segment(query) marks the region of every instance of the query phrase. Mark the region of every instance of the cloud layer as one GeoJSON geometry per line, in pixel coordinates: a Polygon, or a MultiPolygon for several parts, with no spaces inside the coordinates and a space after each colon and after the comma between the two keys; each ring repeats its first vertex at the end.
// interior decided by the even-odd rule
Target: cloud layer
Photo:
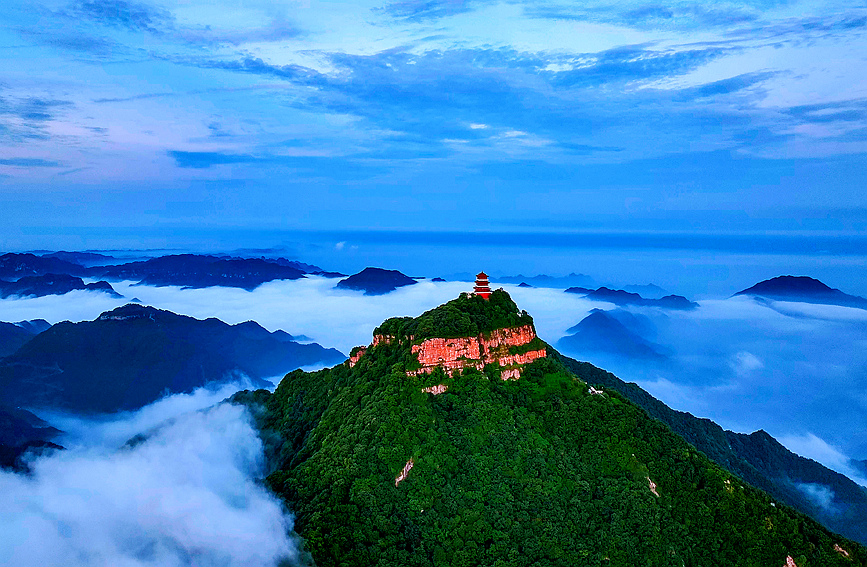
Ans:
{"type": "Polygon", "coordinates": [[[164,566],[183,565],[220,566],[274,565],[283,560],[294,562],[299,554],[289,535],[293,520],[257,480],[264,474],[262,446],[243,408],[223,405],[200,411],[181,412],[214,402],[228,391],[204,392],[163,400],[132,415],[114,416],[107,421],[90,421],[69,417],[59,421],[73,433],[62,441],[70,448],[32,461],[32,477],[0,472],[0,504],[5,512],[0,519],[0,558],[5,565],[79,566],[92,565],[164,566]],[[147,434],[146,440],[129,448],[117,443],[132,432],[147,434]]]}
{"type": "MultiPolygon", "coordinates": [[[[693,311],[662,311],[651,308],[634,309],[652,321],[656,335],[649,338],[671,354],[665,363],[635,362],[597,353],[568,353],[611,371],[627,381],[634,381],[674,408],[713,419],[725,427],[742,433],[764,429],[796,451],[850,476],[853,472],[840,466],[850,457],[864,459],[867,453],[867,398],[863,395],[867,388],[867,311],[851,308],[779,302],[763,304],[742,296],[729,299],[706,299],[693,311]],[[838,463],[831,453],[812,450],[818,445],[796,441],[815,438],[843,455],[838,463]]],[[[128,297],[136,296],[147,304],[200,318],[217,317],[231,324],[253,319],[270,330],[282,329],[292,334],[303,334],[323,345],[347,352],[354,346],[370,343],[374,327],[390,316],[415,316],[470,289],[470,283],[422,281],[383,296],[365,296],[358,292],[333,289],[336,280],[314,277],[293,281],[270,282],[251,292],[237,289],[215,288],[188,290],[119,284],[115,288],[128,297]]],[[[520,307],[533,315],[540,336],[553,344],[594,308],[613,309],[611,304],[589,301],[558,289],[506,287],[520,307]]],[[[91,319],[123,302],[96,293],[74,292],[66,296],[0,301],[0,308],[8,320],[45,318],[51,321],[91,319]]]]}

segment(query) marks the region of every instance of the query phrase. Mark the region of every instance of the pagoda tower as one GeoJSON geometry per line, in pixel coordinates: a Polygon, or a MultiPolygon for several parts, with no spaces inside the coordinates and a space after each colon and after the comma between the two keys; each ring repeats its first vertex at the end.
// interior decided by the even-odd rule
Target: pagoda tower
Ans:
{"type": "Polygon", "coordinates": [[[480,272],[477,276],[475,282],[474,293],[482,297],[487,300],[491,294],[491,290],[489,286],[488,277],[484,272],[480,272]]]}

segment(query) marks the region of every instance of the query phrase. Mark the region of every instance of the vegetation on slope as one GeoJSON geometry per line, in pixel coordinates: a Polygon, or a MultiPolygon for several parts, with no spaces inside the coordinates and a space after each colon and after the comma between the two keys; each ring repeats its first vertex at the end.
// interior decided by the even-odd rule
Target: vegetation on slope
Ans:
{"type": "Polygon", "coordinates": [[[755,486],[788,504],[804,512],[845,536],[861,542],[867,541],[867,491],[849,479],[813,461],[794,454],[762,430],[749,435],[727,431],[712,421],[671,409],[635,384],[622,381],[614,375],[589,363],[577,361],[556,353],[556,357],[571,371],[580,375],[591,384],[613,389],[644,410],[652,417],[660,420],[715,462],[755,486]],[[833,494],[832,505],[820,505],[806,496],[802,488],[804,484],[819,484],[830,488],[833,494]]]}
{"type": "MultiPolygon", "coordinates": [[[[296,371],[287,375],[273,395],[265,391],[242,393],[234,401],[265,407],[257,415],[274,468],[267,481],[296,514],[296,531],[303,536],[318,565],[478,565],[518,566],[590,565],[742,565],[783,566],[790,555],[799,567],[829,565],[867,565],[867,551],[834,535],[809,518],[748,485],[715,464],[664,425],[615,392],[592,394],[585,382],[554,359],[539,359],[526,367],[520,380],[502,382],[493,366],[448,377],[439,369],[428,375],[409,377],[404,373],[411,358],[406,343],[396,342],[373,347],[352,369],[347,364],[313,373],[296,371]],[[422,387],[445,383],[450,389],[438,396],[421,392],[422,387]],[[412,468],[400,483],[396,477],[411,463],[412,468]],[[850,553],[848,558],[833,547],[837,544],[850,553]]],[[[502,313],[500,303],[477,304],[472,297],[463,297],[413,320],[387,323],[385,333],[442,336],[438,328],[426,325],[435,317],[449,333],[472,326],[469,334],[493,330],[502,313]]],[[[506,327],[527,316],[514,310],[507,313],[506,327]]]]}

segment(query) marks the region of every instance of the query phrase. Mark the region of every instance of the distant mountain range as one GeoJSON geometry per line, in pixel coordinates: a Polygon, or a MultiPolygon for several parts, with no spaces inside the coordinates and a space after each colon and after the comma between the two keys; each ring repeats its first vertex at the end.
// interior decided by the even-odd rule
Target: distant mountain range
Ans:
{"type": "Polygon", "coordinates": [[[169,393],[188,392],[194,388],[244,375],[258,387],[269,386],[265,378],[280,375],[301,366],[338,363],[346,358],[339,351],[314,344],[298,344],[290,334],[281,331],[269,332],[253,321],[230,326],[216,319],[200,320],[137,304],[129,304],[102,314],[94,321],[60,323],[37,335],[12,354],[0,360],[0,402],[11,406],[60,408],[78,412],[108,412],[137,409],[169,393]]]}
{"type": "Polygon", "coordinates": [[[0,297],[17,296],[39,296],[51,294],[61,294],[77,289],[85,289],[115,293],[108,282],[102,281],[86,284],[80,278],[103,278],[110,281],[131,280],[141,284],[157,286],[179,286],[187,288],[201,288],[215,286],[235,287],[251,290],[266,282],[277,280],[296,280],[308,274],[331,278],[346,277],[343,273],[323,270],[317,266],[283,258],[240,258],[223,255],[180,254],[163,256],[124,263],[110,256],[89,252],[56,252],[39,255],[28,253],[8,253],[0,256],[0,297]]]}
{"type": "Polygon", "coordinates": [[[266,282],[281,279],[295,280],[304,277],[305,272],[295,267],[259,259],[241,259],[189,254],[181,254],[156,258],[114,266],[90,268],[90,273],[95,276],[118,280],[134,280],[146,285],[161,286],[175,285],[190,288],[201,288],[215,286],[236,287],[251,290],[266,282]]]}
{"type": "Polygon", "coordinates": [[[66,274],[42,274],[44,275],[26,276],[22,277],[15,281],[11,282],[0,280],[0,299],[12,296],[27,297],[40,297],[48,295],[62,295],[75,290],[84,290],[104,292],[112,297],[119,298],[124,297],[117,293],[107,281],[99,281],[87,284],[79,277],[66,274]]]}
{"type": "Polygon", "coordinates": [[[28,276],[40,276],[48,274],[62,274],[82,276],[87,274],[87,269],[81,265],[57,258],[46,256],[38,256],[27,253],[22,254],[8,253],[0,256],[0,279],[7,280],[15,280],[28,276]]]}
{"type": "Polygon", "coordinates": [[[581,322],[567,330],[568,335],[560,339],[556,344],[557,348],[573,354],[584,355],[595,353],[610,354],[628,359],[660,362],[666,359],[664,348],[649,341],[642,336],[642,331],[646,332],[653,324],[646,318],[620,309],[609,311],[594,309],[581,322]]]}
{"type": "Polygon", "coordinates": [[[396,270],[389,270],[373,267],[368,267],[360,272],[350,276],[339,282],[336,287],[340,289],[346,289],[364,291],[364,295],[382,295],[393,291],[399,287],[416,284],[416,280],[396,270]]]}
{"type": "Polygon", "coordinates": [[[626,306],[630,305],[639,306],[653,306],[668,309],[687,310],[697,308],[698,304],[678,295],[668,295],[658,299],[647,299],[636,293],[628,292],[624,290],[615,290],[605,287],[600,287],[594,290],[582,287],[572,287],[565,290],[566,293],[571,293],[583,295],[588,299],[613,303],[619,306],[626,306]]]}
{"type": "Polygon", "coordinates": [[[829,304],[867,309],[867,298],[847,294],[838,289],[831,288],[819,280],[805,276],[795,276],[785,275],[762,281],[749,288],[736,293],[735,296],[746,295],[780,301],[796,301],[817,304],[829,304]]]}
{"type": "MultiPolygon", "coordinates": [[[[582,274],[571,273],[566,276],[553,276],[542,274],[534,276],[525,276],[521,274],[510,276],[508,275],[491,278],[498,283],[507,283],[516,284],[525,283],[534,287],[557,288],[561,288],[573,286],[590,286],[594,285],[594,281],[592,277],[582,274]]],[[[474,278],[474,274],[467,279],[471,282],[474,278]]]]}
{"type": "Polygon", "coordinates": [[[59,251],[57,252],[46,253],[39,255],[44,258],[56,258],[68,262],[81,265],[86,267],[90,266],[111,264],[115,263],[119,260],[113,256],[91,252],[79,252],[59,251]]]}

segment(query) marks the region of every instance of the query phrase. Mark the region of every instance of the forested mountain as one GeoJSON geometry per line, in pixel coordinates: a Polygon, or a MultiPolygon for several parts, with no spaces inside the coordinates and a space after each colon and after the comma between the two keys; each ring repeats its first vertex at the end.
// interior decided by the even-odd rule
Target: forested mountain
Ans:
{"type": "Polygon", "coordinates": [[[29,407],[54,407],[83,412],[107,412],[135,409],[158,399],[167,393],[188,392],[197,387],[243,375],[249,377],[257,387],[268,385],[265,379],[299,367],[314,364],[332,364],[346,359],[340,352],[315,344],[299,344],[283,331],[270,332],[253,322],[230,325],[216,319],[200,320],[147,306],[128,304],[100,315],[95,321],[58,323],[25,344],[16,352],[0,361],[0,400],[10,405],[29,407]]]}
{"type": "Polygon", "coordinates": [[[390,319],[378,328],[371,346],[354,350],[349,362],[314,373],[295,371],[286,376],[273,394],[263,390],[238,394],[232,401],[253,406],[273,466],[267,482],[296,514],[295,526],[319,565],[364,566],[491,565],[504,566],[643,565],[700,566],[723,565],[778,566],[867,565],[867,549],[833,534],[814,521],[723,469],[614,389],[591,387],[597,377],[579,364],[574,372],[536,338],[532,322],[501,289],[488,300],[466,295],[415,318],[390,319]]]}

